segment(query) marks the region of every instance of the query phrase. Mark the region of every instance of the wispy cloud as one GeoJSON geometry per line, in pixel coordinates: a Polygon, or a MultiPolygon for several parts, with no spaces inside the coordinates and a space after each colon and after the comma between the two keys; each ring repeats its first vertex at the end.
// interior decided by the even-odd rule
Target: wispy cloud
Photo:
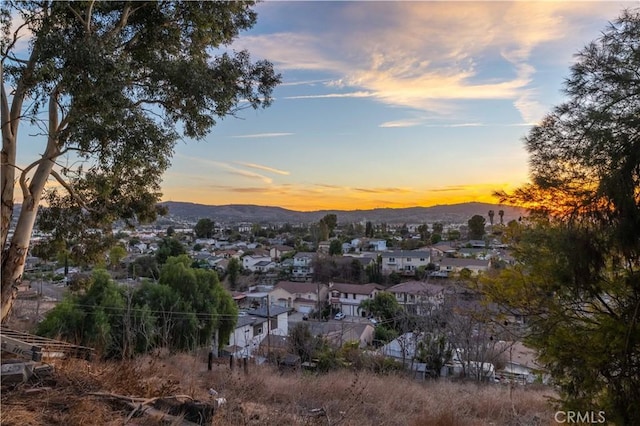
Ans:
{"type": "Polygon", "coordinates": [[[270,138],[275,137],[290,136],[294,134],[295,133],[279,132],[276,132],[272,133],[261,133],[255,134],[239,135],[231,136],[234,138],[270,138]]]}
{"type": "Polygon", "coordinates": [[[314,80],[290,81],[286,81],[281,83],[280,86],[285,86],[283,87],[290,86],[300,86],[305,85],[314,86],[320,83],[330,83],[330,80],[326,79],[316,79],[314,80]]]}
{"type": "Polygon", "coordinates": [[[367,193],[384,194],[388,194],[409,193],[413,192],[413,190],[405,188],[390,187],[384,188],[365,188],[359,187],[357,188],[353,188],[354,191],[367,193]]]}
{"type": "Polygon", "coordinates": [[[252,179],[262,180],[265,183],[270,184],[274,181],[270,178],[261,174],[245,170],[240,169],[229,164],[216,161],[210,161],[211,164],[223,169],[227,172],[226,173],[240,176],[252,179]]]}
{"type": "Polygon", "coordinates": [[[282,175],[290,175],[290,172],[266,166],[253,163],[237,162],[236,163],[236,164],[255,169],[266,171],[277,174],[282,175]]]}
{"type": "Polygon", "coordinates": [[[478,122],[474,122],[470,123],[454,123],[428,124],[424,126],[426,127],[439,128],[453,128],[476,127],[483,127],[487,126],[487,124],[478,122]]]}
{"type": "Polygon", "coordinates": [[[328,189],[347,189],[346,187],[338,185],[328,184],[314,184],[315,186],[328,189]]]}
{"type": "MultiPolygon", "coordinates": [[[[560,42],[573,43],[582,18],[603,15],[604,11],[612,11],[611,5],[591,2],[474,2],[369,2],[365,5],[359,2],[333,2],[331,6],[331,20],[309,32],[283,32],[240,38],[238,44],[274,61],[279,69],[320,71],[333,78],[326,85],[352,91],[348,94],[339,93],[290,95],[288,99],[334,98],[366,96],[386,104],[445,114],[457,113],[461,100],[509,100],[527,123],[538,121],[548,106],[543,104],[535,88],[536,69],[531,56],[537,48],[560,42]],[[510,72],[496,76],[487,67],[486,62],[506,64],[510,72]],[[370,24],[375,16],[375,25],[370,24]]],[[[263,6],[283,12],[291,5],[285,3],[274,2],[263,6]]],[[[385,123],[380,127],[400,127],[416,124],[399,121],[385,123]]],[[[298,11],[305,6],[298,4],[298,11]]]]}
{"type": "Polygon", "coordinates": [[[469,186],[461,185],[451,185],[453,186],[449,186],[438,188],[433,188],[428,191],[432,192],[450,192],[461,191],[465,191],[469,189],[469,186]]]}
{"type": "Polygon", "coordinates": [[[376,95],[371,92],[357,91],[359,92],[341,93],[336,93],[313,95],[307,95],[289,96],[283,98],[285,99],[311,99],[334,98],[361,98],[372,97],[376,95]]]}
{"type": "Polygon", "coordinates": [[[379,125],[380,128],[399,128],[414,127],[423,124],[423,120],[415,119],[408,119],[404,120],[399,120],[384,122],[379,125]]]}

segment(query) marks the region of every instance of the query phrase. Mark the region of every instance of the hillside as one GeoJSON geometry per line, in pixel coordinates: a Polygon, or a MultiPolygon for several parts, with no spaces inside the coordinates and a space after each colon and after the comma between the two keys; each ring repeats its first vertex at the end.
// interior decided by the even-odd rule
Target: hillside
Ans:
{"type": "Polygon", "coordinates": [[[158,425],[167,423],[134,414],[130,406],[119,400],[104,397],[106,393],[135,397],[140,401],[157,397],[183,395],[208,403],[214,402],[208,390],[213,388],[226,402],[214,415],[213,425],[359,425],[471,426],[490,425],[553,425],[554,411],[546,400],[553,392],[547,387],[514,387],[440,381],[418,381],[397,375],[377,375],[372,372],[343,370],[321,375],[304,375],[299,372],[280,372],[268,366],[250,365],[246,375],[241,369],[230,370],[227,362],[213,366],[213,371],[207,371],[206,356],[174,355],[170,356],[149,356],[130,361],[89,363],[77,360],[57,360],[54,379],[44,383],[3,390],[1,420],[2,425],[158,425]]]}
{"type": "Polygon", "coordinates": [[[509,206],[474,202],[446,205],[439,205],[430,207],[392,208],[382,208],[367,210],[325,210],[306,212],[295,211],[277,207],[250,205],[205,205],[192,203],[171,201],[161,203],[168,208],[169,216],[179,220],[194,222],[202,218],[208,218],[220,222],[235,222],[239,221],[273,223],[308,223],[317,221],[327,214],[332,213],[338,215],[338,222],[348,223],[364,221],[392,223],[432,223],[438,221],[446,223],[466,223],[472,216],[477,214],[486,217],[489,210],[493,210],[496,214],[494,221],[499,222],[498,211],[503,209],[505,223],[511,220],[516,219],[526,214],[525,209],[509,206]]]}

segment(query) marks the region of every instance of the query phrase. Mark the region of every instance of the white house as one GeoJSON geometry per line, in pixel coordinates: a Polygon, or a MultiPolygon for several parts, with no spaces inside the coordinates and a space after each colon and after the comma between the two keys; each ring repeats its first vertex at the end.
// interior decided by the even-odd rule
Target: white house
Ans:
{"type": "Polygon", "coordinates": [[[279,261],[283,255],[285,255],[294,251],[294,248],[289,246],[283,245],[275,245],[270,248],[270,256],[273,261],[279,261]]]}
{"type": "Polygon", "coordinates": [[[275,263],[272,260],[270,256],[265,256],[247,255],[242,258],[242,262],[243,268],[255,272],[260,270],[256,268],[256,264],[263,262],[268,262],[265,264],[261,264],[261,268],[264,269],[265,266],[272,262],[273,266],[271,267],[275,267],[275,263]]]}
{"type": "Polygon", "coordinates": [[[258,348],[261,341],[269,334],[283,336],[288,335],[288,309],[275,305],[269,307],[269,313],[265,307],[248,311],[240,315],[235,328],[229,340],[229,346],[224,350],[229,354],[239,358],[251,357],[258,348]]]}
{"type": "Polygon", "coordinates": [[[392,286],[386,290],[394,295],[399,304],[405,307],[408,311],[420,314],[426,309],[431,309],[440,307],[444,303],[445,293],[445,287],[437,284],[428,283],[420,281],[408,281],[392,286]]]}
{"type": "Polygon", "coordinates": [[[299,280],[303,281],[312,279],[314,270],[312,264],[315,258],[316,254],[309,252],[299,252],[294,255],[293,259],[293,263],[292,278],[295,280],[299,280]]]}
{"type": "Polygon", "coordinates": [[[381,253],[382,263],[382,272],[387,274],[393,272],[405,275],[413,275],[420,266],[427,266],[431,260],[430,252],[426,251],[401,251],[390,251],[381,253]]]}
{"type": "Polygon", "coordinates": [[[459,272],[463,269],[467,269],[476,275],[479,273],[487,271],[491,265],[491,261],[489,260],[466,258],[449,258],[445,257],[440,260],[440,272],[455,273],[459,272]]]}
{"type": "Polygon", "coordinates": [[[328,297],[328,287],[326,284],[305,282],[282,281],[277,283],[269,293],[269,299],[270,303],[288,308],[292,308],[299,312],[308,313],[318,309],[318,305],[324,305],[328,297]]]}
{"type": "Polygon", "coordinates": [[[385,288],[381,285],[372,283],[366,284],[331,283],[329,283],[330,301],[333,308],[342,312],[350,316],[366,316],[366,312],[360,310],[359,306],[362,301],[374,298],[376,294],[385,288]]]}

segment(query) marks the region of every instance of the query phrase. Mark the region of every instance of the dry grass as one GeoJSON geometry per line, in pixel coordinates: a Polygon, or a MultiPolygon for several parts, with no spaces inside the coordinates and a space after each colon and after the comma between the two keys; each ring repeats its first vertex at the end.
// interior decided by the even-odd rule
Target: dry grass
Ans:
{"type": "MultiPolygon", "coordinates": [[[[366,372],[338,371],[323,375],[303,375],[299,373],[281,373],[268,366],[250,366],[248,375],[241,369],[230,370],[228,363],[214,365],[213,371],[207,371],[206,356],[200,355],[149,356],[126,362],[95,362],[91,364],[75,360],[58,362],[54,382],[39,384],[52,387],[47,391],[27,393],[34,385],[23,385],[14,389],[3,389],[0,423],[6,425],[121,425],[130,411],[127,407],[88,395],[89,392],[102,391],[137,397],[151,397],[184,394],[206,402],[212,398],[207,391],[212,388],[228,401],[218,411],[214,420],[214,425],[401,425],[426,426],[489,425],[528,426],[553,424],[553,410],[547,403],[546,396],[553,394],[548,388],[516,388],[510,391],[508,387],[497,385],[482,386],[442,381],[420,383],[400,376],[381,376],[366,372]]],[[[127,425],[150,425],[156,423],[142,418],[134,418],[127,425]]]]}

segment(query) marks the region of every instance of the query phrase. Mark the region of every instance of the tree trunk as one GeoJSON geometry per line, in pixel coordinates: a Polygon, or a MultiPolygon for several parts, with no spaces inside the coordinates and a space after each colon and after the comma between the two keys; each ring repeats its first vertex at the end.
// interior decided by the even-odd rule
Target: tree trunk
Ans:
{"type": "MultiPolygon", "coordinates": [[[[45,186],[53,168],[54,162],[60,153],[57,143],[58,117],[57,102],[57,92],[50,96],[49,109],[49,133],[46,150],[41,159],[25,168],[21,174],[20,180],[23,196],[23,200],[21,212],[9,246],[3,252],[1,274],[1,294],[0,319],[3,323],[8,317],[16,297],[17,287],[21,282],[32,233],[35,223],[39,206],[45,186]],[[32,168],[36,169],[27,187],[27,174],[32,168]]],[[[6,150],[8,155],[13,154],[13,162],[2,164],[2,172],[9,171],[15,172],[15,146],[17,131],[17,117],[10,123],[12,129],[3,121],[2,131],[3,137],[3,161],[6,150]],[[13,142],[9,149],[5,149],[4,142],[13,142]]],[[[2,201],[3,241],[9,229],[4,229],[5,215],[6,210],[10,221],[13,210],[13,197],[15,178],[10,181],[5,181],[3,175],[2,201]],[[5,203],[10,204],[12,209],[5,207],[5,203]],[[4,199],[10,194],[11,198],[4,199]],[[5,183],[8,187],[4,187],[5,183]]],[[[3,99],[5,94],[3,84],[3,99]]]]}
{"type": "Polygon", "coordinates": [[[44,187],[53,166],[53,161],[44,159],[39,165],[29,187],[30,197],[23,201],[21,212],[12,238],[8,248],[3,254],[1,275],[1,319],[3,323],[10,312],[17,293],[17,287],[21,282],[31,237],[44,187]]]}

